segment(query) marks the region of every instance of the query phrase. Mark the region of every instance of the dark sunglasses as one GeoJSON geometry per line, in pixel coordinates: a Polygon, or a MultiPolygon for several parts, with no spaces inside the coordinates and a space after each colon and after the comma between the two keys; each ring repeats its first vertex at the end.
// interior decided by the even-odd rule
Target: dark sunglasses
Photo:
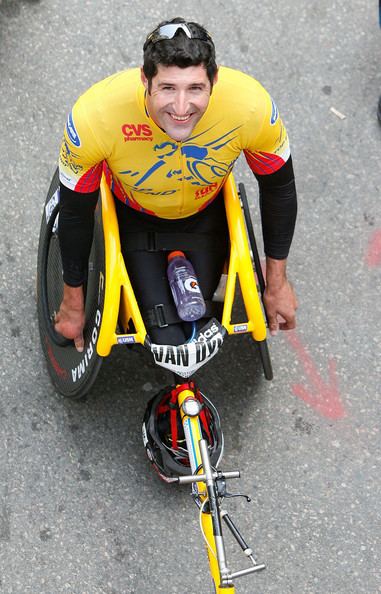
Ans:
{"type": "Polygon", "coordinates": [[[156,43],[163,40],[173,39],[179,30],[182,30],[189,39],[198,39],[205,42],[213,43],[211,36],[205,31],[193,26],[191,23],[170,23],[157,28],[148,35],[142,50],[145,50],[149,43],[156,43]]]}

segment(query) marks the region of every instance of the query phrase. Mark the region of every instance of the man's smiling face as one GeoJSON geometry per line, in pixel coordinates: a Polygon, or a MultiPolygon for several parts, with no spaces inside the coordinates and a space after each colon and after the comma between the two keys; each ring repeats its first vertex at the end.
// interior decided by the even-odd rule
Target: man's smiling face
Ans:
{"type": "MultiPolygon", "coordinates": [[[[146,104],[150,116],[155,122],[162,129],[173,139],[179,142],[187,140],[191,135],[194,128],[208,107],[212,87],[205,68],[202,64],[183,68],[176,66],[164,66],[159,64],[157,73],[152,79],[150,90],[148,81],[143,72],[141,74],[142,81],[147,91],[146,104]]],[[[214,82],[218,81],[216,76],[214,82]]]]}

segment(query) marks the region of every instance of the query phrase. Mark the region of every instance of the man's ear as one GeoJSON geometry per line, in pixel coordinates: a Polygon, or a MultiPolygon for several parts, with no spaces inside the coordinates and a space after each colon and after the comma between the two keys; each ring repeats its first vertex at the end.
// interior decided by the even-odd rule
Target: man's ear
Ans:
{"type": "Polygon", "coordinates": [[[141,67],[141,81],[144,86],[147,91],[148,89],[148,80],[145,75],[143,69],[143,67],[141,67]]]}

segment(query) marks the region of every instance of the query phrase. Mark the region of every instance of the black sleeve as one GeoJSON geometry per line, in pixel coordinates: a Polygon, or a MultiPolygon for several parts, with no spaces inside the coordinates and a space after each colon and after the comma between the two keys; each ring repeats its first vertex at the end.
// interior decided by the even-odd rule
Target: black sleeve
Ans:
{"type": "Polygon", "coordinates": [[[295,226],[297,211],[297,198],[292,161],[291,155],[286,163],[276,172],[268,175],[255,175],[259,185],[260,197],[260,205],[265,255],[275,259],[286,259],[288,255],[292,240],[295,226]]]}
{"type": "Polygon", "coordinates": [[[63,278],[65,283],[74,287],[81,286],[85,280],[91,246],[93,237],[94,217],[94,212],[98,197],[99,190],[85,194],[73,191],[60,184],[60,202],[58,231],[61,254],[63,269],[63,278]]]}

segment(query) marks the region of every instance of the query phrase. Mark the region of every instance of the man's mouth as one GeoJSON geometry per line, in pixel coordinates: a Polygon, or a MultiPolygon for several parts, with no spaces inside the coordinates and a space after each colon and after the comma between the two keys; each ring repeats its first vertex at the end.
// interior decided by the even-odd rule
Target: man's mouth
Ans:
{"type": "Polygon", "coordinates": [[[171,113],[169,114],[172,119],[179,122],[185,122],[189,120],[192,116],[192,114],[188,114],[183,116],[176,115],[171,113]]]}

